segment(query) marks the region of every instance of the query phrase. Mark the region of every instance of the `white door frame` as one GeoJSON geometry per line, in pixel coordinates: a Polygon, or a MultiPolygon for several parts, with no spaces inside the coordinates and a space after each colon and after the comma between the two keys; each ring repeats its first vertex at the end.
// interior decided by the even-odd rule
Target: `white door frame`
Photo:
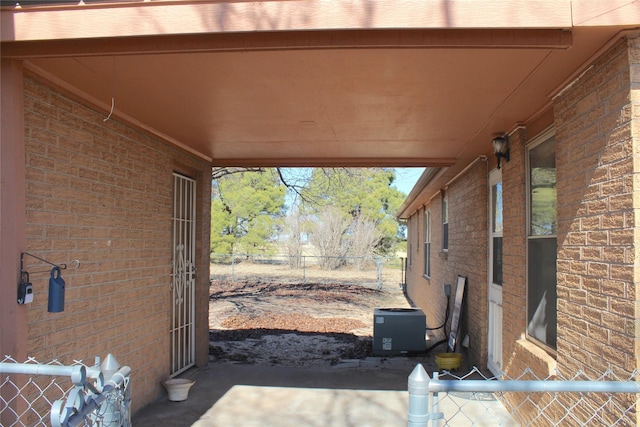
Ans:
{"type": "MultiPolygon", "coordinates": [[[[488,356],[487,364],[489,369],[495,376],[500,376],[502,372],[502,318],[503,314],[502,303],[502,285],[501,280],[496,280],[501,283],[494,283],[494,268],[493,263],[495,250],[494,245],[494,238],[502,238],[502,191],[496,192],[496,186],[502,187],[502,175],[500,169],[494,169],[489,176],[489,240],[488,245],[489,249],[488,272],[488,356]],[[496,221],[496,213],[498,216],[498,221],[496,221]]],[[[496,253],[497,256],[501,256],[502,252],[500,248],[500,254],[496,253]]]]}
{"type": "Polygon", "coordinates": [[[171,332],[171,376],[177,375],[195,365],[195,275],[196,267],[195,263],[196,199],[196,181],[174,172],[173,186],[174,197],[172,221],[172,273],[171,282],[172,296],[171,303],[172,307],[171,332]]]}

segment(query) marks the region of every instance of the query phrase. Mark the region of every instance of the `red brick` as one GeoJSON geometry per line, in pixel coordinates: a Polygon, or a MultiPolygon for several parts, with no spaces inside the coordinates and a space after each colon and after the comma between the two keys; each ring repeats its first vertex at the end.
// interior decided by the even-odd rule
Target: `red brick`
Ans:
{"type": "Polygon", "coordinates": [[[605,310],[605,312],[608,308],[608,298],[605,296],[600,295],[596,294],[589,294],[587,298],[585,298],[587,303],[591,308],[595,308],[601,310],[605,310]]]}
{"type": "Polygon", "coordinates": [[[586,247],[582,248],[582,253],[580,258],[583,260],[595,261],[599,261],[602,260],[602,248],[600,247],[586,247]]]}
{"type": "Polygon", "coordinates": [[[631,357],[633,357],[634,351],[634,339],[629,336],[614,332],[610,332],[610,336],[609,345],[621,351],[627,353],[631,357]]]}
{"type": "Polygon", "coordinates": [[[606,245],[609,243],[608,236],[609,236],[607,232],[603,231],[593,231],[587,233],[587,238],[586,243],[589,245],[606,245]]]}
{"type": "Polygon", "coordinates": [[[610,330],[615,331],[622,333],[626,332],[626,325],[625,321],[615,314],[606,312],[602,314],[602,325],[610,330]]]}
{"type": "MultiPolygon", "coordinates": [[[[170,237],[172,163],[180,163],[198,171],[206,179],[199,187],[199,197],[209,201],[208,186],[209,165],[134,130],[129,130],[122,124],[104,123],[100,114],[63,97],[44,85],[27,78],[25,82],[26,95],[30,101],[25,103],[26,135],[33,136],[26,144],[27,174],[27,227],[29,231],[26,250],[59,262],[79,258],[85,268],[64,275],[68,284],[66,312],[54,315],[46,313],[46,298],[38,298],[29,308],[28,345],[36,346],[46,340],[46,347],[29,347],[29,354],[39,358],[43,356],[92,359],[96,355],[103,355],[116,349],[127,353],[115,355],[122,362],[141,369],[144,364],[150,372],[168,373],[168,356],[156,357],[158,343],[168,344],[167,328],[171,302],[163,294],[169,274],[170,249],[166,244],[170,237]],[[125,191],[130,182],[136,182],[141,192],[125,191]],[[115,129],[129,136],[126,142],[113,133],[115,129]],[[146,325],[140,328],[131,328],[132,324],[146,325]],[[157,189],[163,181],[168,188],[157,189]],[[130,280],[130,270],[134,272],[135,280],[130,280]],[[153,295],[157,295],[157,303],[152,304],[153,295]],[[131,270],[133,263],[141,268],[131,270]],[[150,304],[143,307],[141,300],[150,304]]],[[[206,318],[207,279],[204,275],[199,281],[198,316],[206,318]]],[[[161,376],[149,374],[153,389],[142,391],[137,407],[156,397],[161,376]]],[[[198,357],[206,359],[208,343],[206,337],[198,342],[198,357]]],[[[209,203],[200,203],[201,219],[208,216],[209,203]]],[[[209,224],[199,224],[199,233],[207,235],[209,224]]],[[[202,252],[199,261],[207,264],[209,254],[202,252]]]]}
{"type": "Polygon", "coordinates": [[[610,363],[619,366],[626,366],[626,358],[627,356],[624,352],[609,346],[604,346],[602,350],[604,358],[610,363]]]}
{"type": "Polygon", "coordinates": [[[612,213],[606,214],[602,216],[602,228],[605,229],[625,228],[625,213],[619,212],[617,213],[612,213]]]}
{"type": "Polygon", "coordinates": [[[609,211],[608,201],[605,199],[597,199],[599,200],[590,201],[585,203],[587,210],[587,212],[591,215],[603,214],[609,211]]]}
{"type": "Polygon", "coordinates": [[[601,216],[588,216],[590,217],[581,218],[580,221],[580,230],[585,231],[595,230],[600,229],[601,225],[600,226],[601,216]]]}
{"type": "Polygon", "coordinates": [[[579,232],[581,233],[568,233],[569,243],[569,244],[574,245],[582,245],[586,244],[587,240],[587,233],[583,232],[579,232]]]}
{"type": "Polygon", "coordinates": [[[625,160],[613,164],[609,166],[609,175],[611,179],[615,179],[626,176],[633,173],[633,162],[625,160]]]}
{"type": "Polygon", "coordinates": [[[592,276],[601,277],[609,277],[609,264],[596,262],[589,262],[587,268],[587,273],[592,276]]]}
{"type": "Polygon", "coordinates": [[[626,245],[630,246],[633,245],[634,239],[634,229],[625,229],[623,230],[612,230],[609,232],[610,242],[611,245],[626,245]]]}
{"type": "Polygon", "coordinates": [[[635,274],[634,267],[633,263],[626,265],[612,265],[610,269],[610,273],[611,279],[619,281],[623,283],[633,283],[635,274]]]}

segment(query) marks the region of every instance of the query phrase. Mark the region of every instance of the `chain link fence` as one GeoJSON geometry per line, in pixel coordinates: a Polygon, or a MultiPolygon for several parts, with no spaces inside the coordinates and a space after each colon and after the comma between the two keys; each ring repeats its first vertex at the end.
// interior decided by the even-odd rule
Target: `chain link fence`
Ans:
{"type": "Polygon", "coordinates": [[[609,426],[638,426],[638,406],[640,394],[640,374],[636,371],[621,378],[612,371],[608,371],[593,379],[581,371],[572,376],[565,376],[558,372],[554,375],[546,378],[538,378],[530,369],[513,379],[504,374],[498,378],[486,376],[475,367],[466,375],[458,376],[446,371],[442,374],[435,373],[430,380],[422,365],[418,365],[409,378],[409,409],[408,418],[410,427],[425,426],[609,426]]]}
{"type": "Polygon", "coordinates": [[[399,286],[403,283],[402,259],[394,257],[333,257],[304,255],[298,257],[283,255],[212,254],[210,259],[211,265],[209,278],[213,281],[256,281],[280,283],[318,283],[323,284],[336,282],[380,289],[399,286]]]}
{"type": "Polygon", "coordinates": [[[104,361],[110,360],[111,364],[101,366],[98,357],[94,365],[88,366],[79,361],[75,361],[70,365],[64,365],[56,360],[41,364],[35,358],[28,358],[25,363],[19,363],[9,356],[5,356],[0,363],[0,425],[5,427],[46,426],[60,427],[75,426],[130,426],[130,367],[120,367],[110,355],[104,361]]]}

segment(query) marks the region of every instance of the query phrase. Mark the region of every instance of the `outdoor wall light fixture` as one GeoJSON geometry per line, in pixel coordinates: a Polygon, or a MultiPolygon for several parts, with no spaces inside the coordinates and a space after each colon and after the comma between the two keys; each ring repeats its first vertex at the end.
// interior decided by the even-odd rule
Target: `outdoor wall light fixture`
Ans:
{"type": "Polygon", "coordinates": [[[506,135],[504,136],[497,137],[492,140],[492,144],[497,160],[497,169],[501,169],[501,159],[504,159],[507,163],[510,159],[510,152],[508,138],[506,135]]]}

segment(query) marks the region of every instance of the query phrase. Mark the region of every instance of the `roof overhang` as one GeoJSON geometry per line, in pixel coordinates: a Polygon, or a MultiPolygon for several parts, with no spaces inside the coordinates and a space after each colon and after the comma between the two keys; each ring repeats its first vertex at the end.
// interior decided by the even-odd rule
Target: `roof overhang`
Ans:
{"type": "Polygon", "coordinates": [[[132,1],[110,2],[86,0],[78,4],[53,4],[1,8],[1,59],[24,61],[25,69],[103,112],[106,118],[126,121],[217,166],[412,166],[441,168],[425,187],[437,188],[481,155],[489,154],[492,137],[536,116],[550,107],[552,96],[622,32],[639,26],[640,0],[583,0],[495,1],[412,0],[394,3],[385,0],[247,1],[132,1]]]}

